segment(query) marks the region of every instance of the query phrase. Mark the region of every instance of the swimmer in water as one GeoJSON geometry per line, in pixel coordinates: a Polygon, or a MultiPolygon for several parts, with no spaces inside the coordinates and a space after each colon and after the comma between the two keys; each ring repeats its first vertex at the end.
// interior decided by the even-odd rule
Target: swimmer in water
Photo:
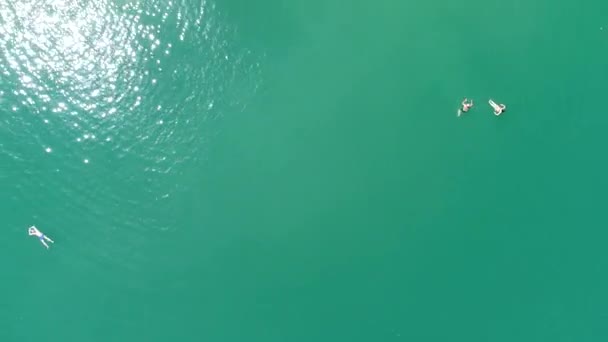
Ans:
{"type": "Polygon", "coordinates": [[[506,106],[503,104],[497,104],[492,100],[490,98],[489,102],[490,106],[494,109],[494,114],[497,116],[501,115],[505,110],[506,112],[506,106]]]}
{"type": "Polygon", "coordinates": [[[49,249],[49,247],[46,241],[53,243],[55,242],[41,232],[34,226],[30,226],[32,227],[29,227],[28,232],[30,236],[34,236],[38,237],[41,243],[48,249],[49,249]]]}
{"type": "Polygon", "coordinates": [[[459,116],[464,112],[468,112],[468,111],[473,105],[473,100],[466,102],[469,100],[466,98],[462,101],[461,105],[461,109],[458,110],[458,116],[459,116]]]}

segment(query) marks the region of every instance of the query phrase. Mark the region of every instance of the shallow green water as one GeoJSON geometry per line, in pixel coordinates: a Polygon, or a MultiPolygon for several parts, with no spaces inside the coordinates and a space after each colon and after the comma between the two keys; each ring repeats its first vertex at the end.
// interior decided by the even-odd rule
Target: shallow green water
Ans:
{"type": "Polygon", "coordinates": [[[607,117],[597,102],[604,98],[607,63],[608,5],[598,1],[585,3],[547,1],[426,3],[310,1],[98,1],[25,1],[0,3],[0,185],[3,189],[1,237],[3,275],[0,284],[0,340],[5,341],[476,341],[604,341],[608,335],[604,322],[606,274],[604,199],[608,158],[603,150],[607,117]],[[48,252],[25,232],[33,223],[57,242],[48,252]],[[457,119],[458,102],[466,96],[477,101],[472,111],[457,119]],[[492,116],[487,99],[506,103],[509,111],[502,117],[492,116]]]}

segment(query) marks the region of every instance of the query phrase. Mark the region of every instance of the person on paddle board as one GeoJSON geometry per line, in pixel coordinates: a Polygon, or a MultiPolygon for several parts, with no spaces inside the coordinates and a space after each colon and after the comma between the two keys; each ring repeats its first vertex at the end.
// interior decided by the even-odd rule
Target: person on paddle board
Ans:
{"type": "Polygon", "coordinates": [[[38,237],[41,243],[49,250],[49,246],[46,241],[53,243],[55,242],[41,232],[34,226],[30,226],[28,230],[29,235],[38,237]]]}

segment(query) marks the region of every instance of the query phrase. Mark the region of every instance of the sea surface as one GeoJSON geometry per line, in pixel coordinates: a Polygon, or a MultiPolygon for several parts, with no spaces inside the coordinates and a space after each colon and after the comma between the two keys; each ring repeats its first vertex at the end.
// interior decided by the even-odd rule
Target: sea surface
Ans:
{"type": "Polygon", "coordinates": [[[238,0],[0,0],[0,342],[214,341],[219,342],[422,341],[606,341],[608,337],[608,210],[607,95],[608,65],[608,1],[438,1],[238,0]],[[48,250],[26,232],[32,224],[55,241],[48,250]],[[476,106],[459,118],[455,114],[463,97],[473,99],[476,106]],[[508,105],[501,117],[493,116],[488,99],[508,105]]]}

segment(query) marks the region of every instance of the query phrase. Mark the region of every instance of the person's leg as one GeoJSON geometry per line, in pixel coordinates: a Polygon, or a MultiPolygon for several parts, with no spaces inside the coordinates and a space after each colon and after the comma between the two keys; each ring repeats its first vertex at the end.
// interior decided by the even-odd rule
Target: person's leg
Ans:
{"type": "Polygon", "coordinates": [[[54,241],[47,236],[45,234],[44,237],[43,235],[44,239],[52,243],[54,243],[54,241]]]}
{"type": "Polygon", "coordinates": [[[40,239],[41,243],[48,249],[49,248],[48,244],[43,240],[45,239],[40,239]]]}

